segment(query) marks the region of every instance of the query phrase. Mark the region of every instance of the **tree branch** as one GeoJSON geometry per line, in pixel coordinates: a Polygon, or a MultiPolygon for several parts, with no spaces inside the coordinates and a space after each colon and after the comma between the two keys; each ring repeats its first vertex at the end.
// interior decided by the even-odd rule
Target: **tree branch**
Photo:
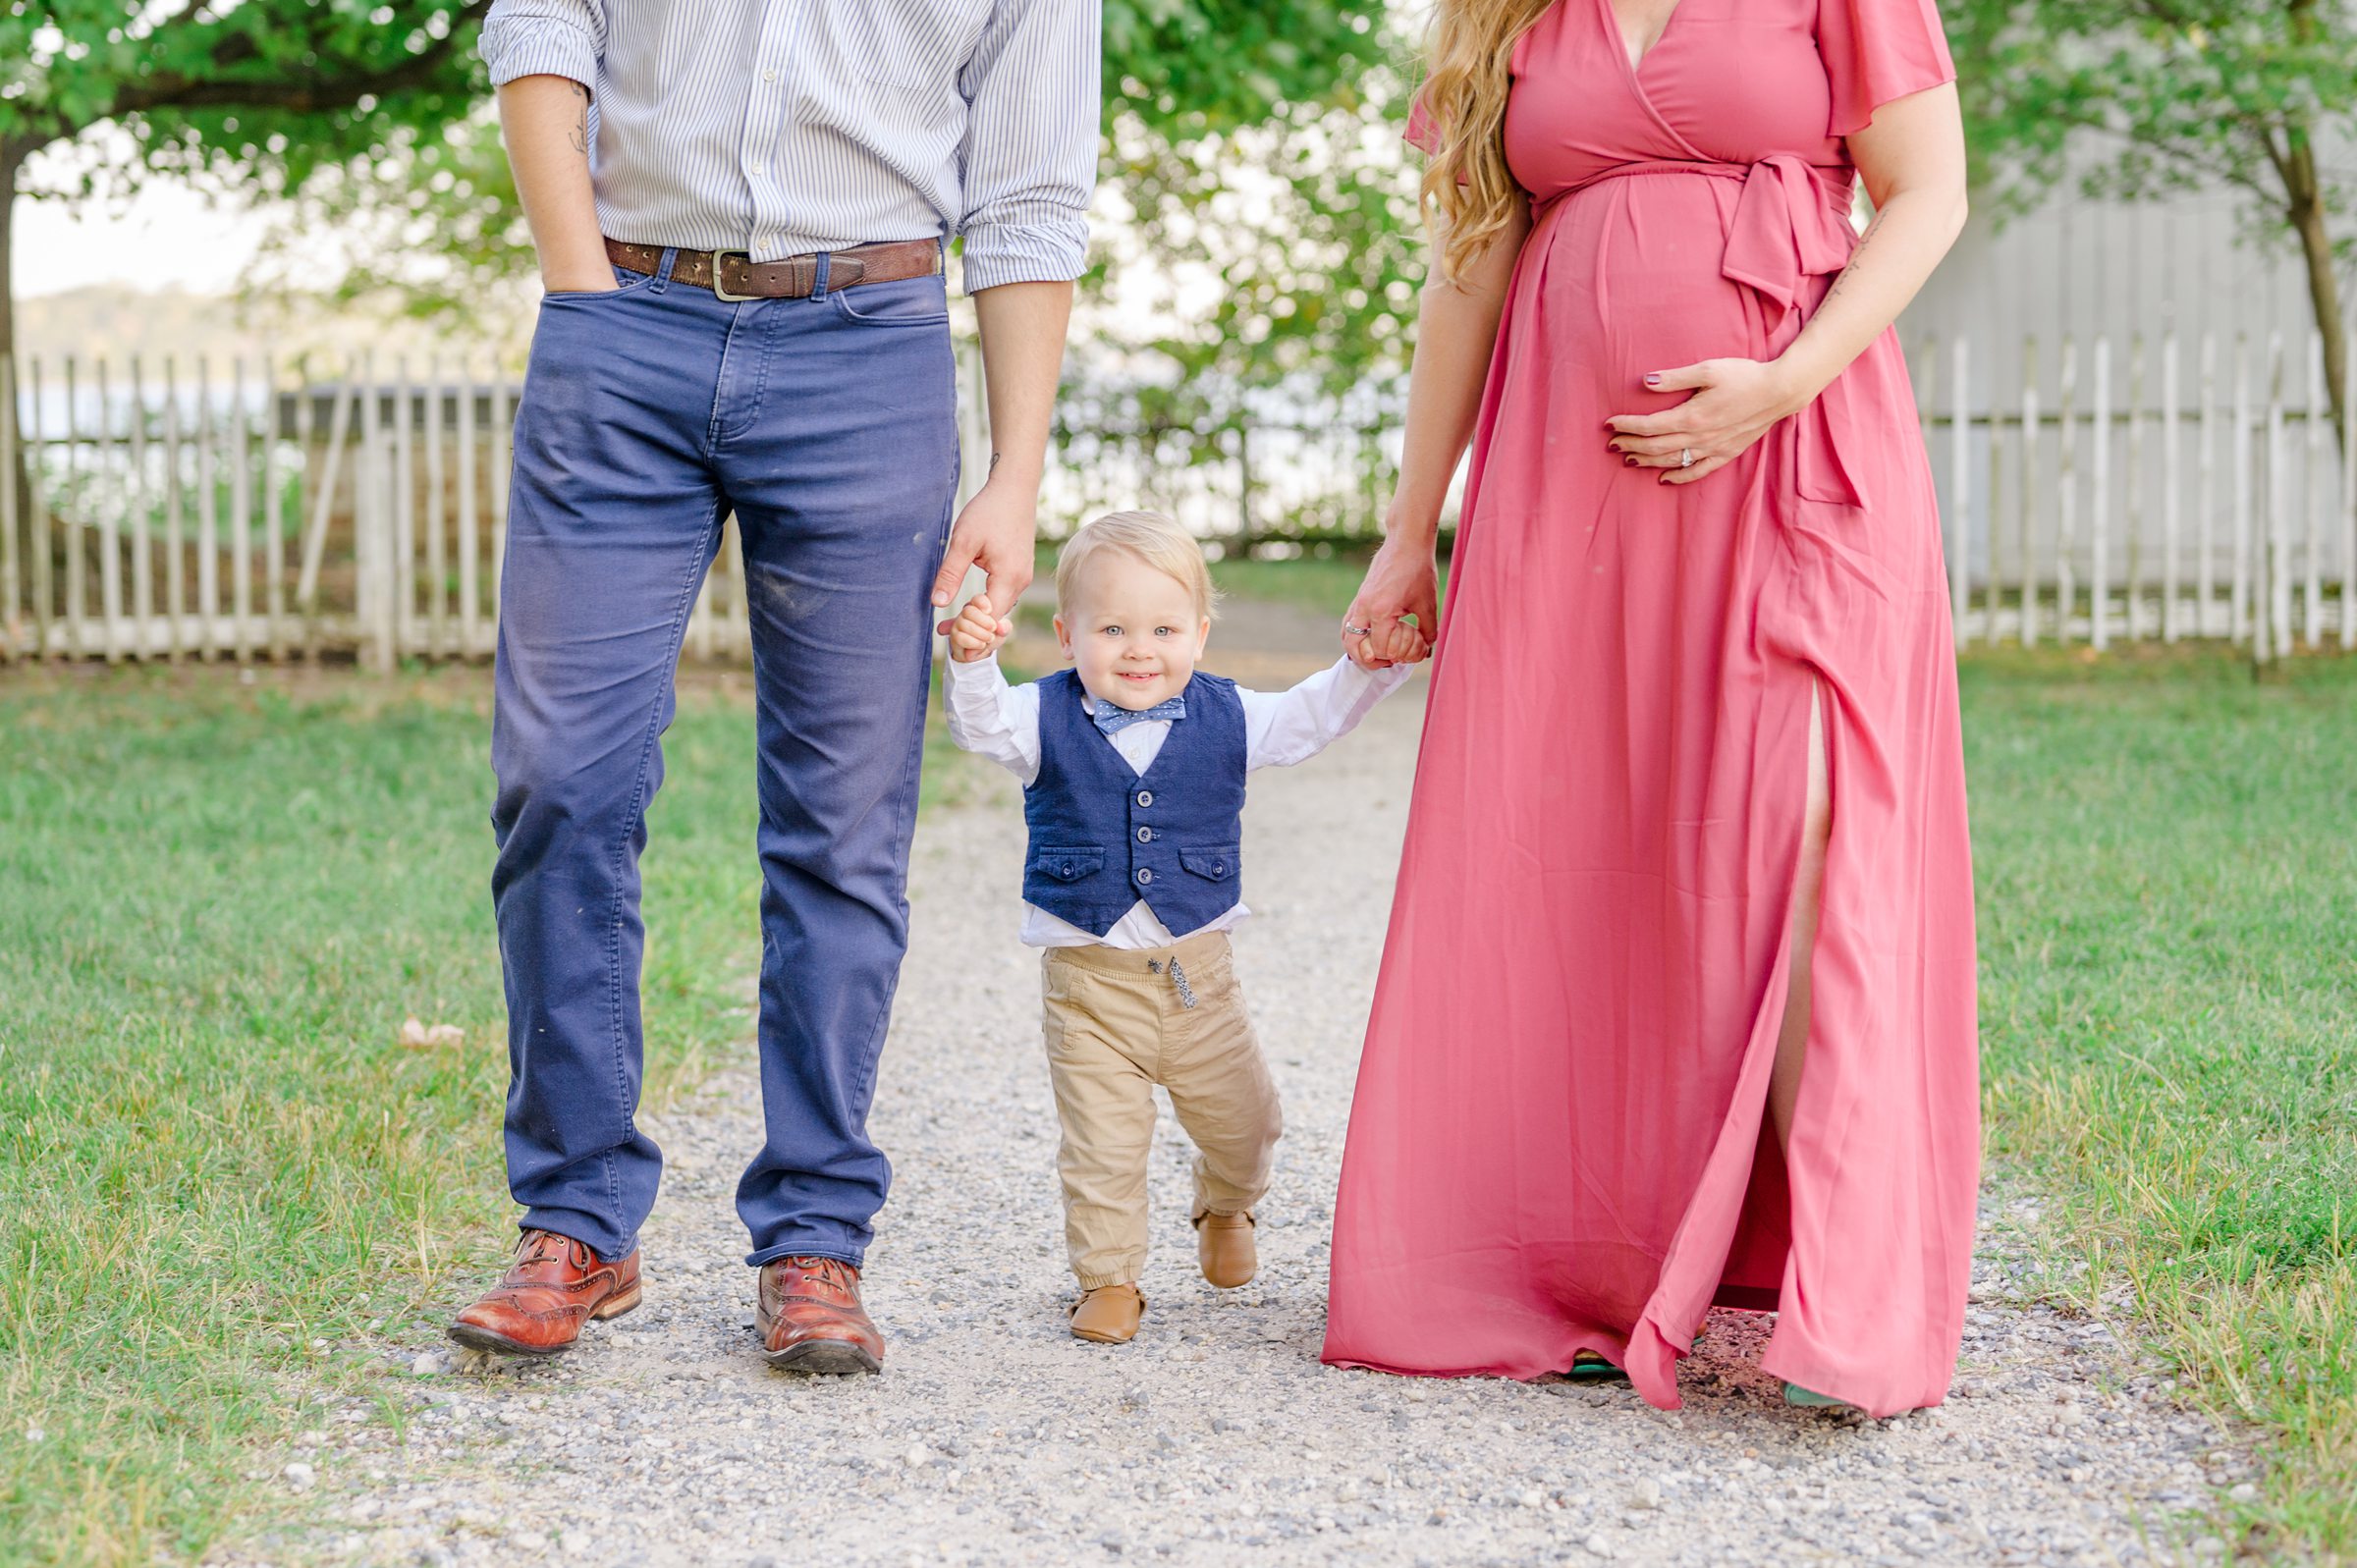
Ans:
{"type": "MultiPolygon", "coordinates": [[[[464,34],[464,26],[488,8],[489,0],[470,0],[452,16],[451,29],[422,50],[384,70],[329,76],[289,76],[274,80],[218,80],[182,75],[158,76],[124,84],[99,119],[112,119],[158,109],[255,107],[306,113],[344,107],[366,95],[401,91],[429,82],[457,49],[464,34]]],[[[253,58],[260,52],[250,36],[242,31],[226,34],[213,50],[214,66],[231,66],[253,58]]],[[[201,8],[193,7],[182,17],[195,16],[201,8]]],[[[75,125],[61,135],[82,129],[75,125]]]]}

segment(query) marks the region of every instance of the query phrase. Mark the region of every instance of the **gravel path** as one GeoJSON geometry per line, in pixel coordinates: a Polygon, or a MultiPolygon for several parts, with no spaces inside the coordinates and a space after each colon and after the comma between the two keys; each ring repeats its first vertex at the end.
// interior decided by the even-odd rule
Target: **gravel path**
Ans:
{"type": "MultiPolygon", "coordinates": [[[[1156,1245],[1145,1332],[1127,1348],[1089,1347],[1067,1336],[1052,1108],[1038,1045],[1036,958],[1016,945],[1017,792],[994,773],[921,825],[913,873],[914,932],[873,1122],[899,1172],[866,1273],[867,1298],[891,1344],[884,1377],[811,1381],[769,1372],[757,1358],[732,1185],[758,1130],[750,1066],[733,1069],[653,1128],[671,1162],[661,1204],[643,1238],[648,1303],[551,1366],[459,1366],[419,1335],[380,1348],[415,1374],[403,1442],[363,1408],[331,1405],[282,1476],[325,1503],[317,1532],[262,1543],[285,1556],[425,1563],[628,1562],[740,1565],[1097,1562],[1397,1564],[1913,1562],[2127,1563],[2201,1559],[2221,1546],[2191,1532],[2251,1462],[2091,1322],[2010,1304],[2034,1255],[2035,1210],[1994,1200],[1956,1397],[1946,1409],[1886,1422],[1785,1409],[1753,1364],[1765,1329],[1748,1315],[1718,1313],[1684,1376],[1685,1412],[1654,1413],[1622,1386],[1419,1381],[1324,1369],[1318,1362],[1331,1197],[1421,712],[1421,680],[1380,709],[1360,733],[1302,769],[1258,777],[1246,818],[1254,919],[1238,937],[1239,968],[1286,1101],[1288,1130],[1260,1232],[1265,1269],[1253,1285],[1222,1295],[1193,1275],[1181,1139],[1166,1108],[1155,1157],[1156,1245]]],[[[1228,661],[1231,670],[1271,680],[1307,646],[1228,661]]]]}

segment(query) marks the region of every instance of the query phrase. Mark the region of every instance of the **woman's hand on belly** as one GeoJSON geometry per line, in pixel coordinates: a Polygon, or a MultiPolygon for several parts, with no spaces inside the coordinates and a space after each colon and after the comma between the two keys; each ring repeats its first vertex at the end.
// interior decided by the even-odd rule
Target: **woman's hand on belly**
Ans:
{"type": "Polygon", "coordinates": [[[1734,357],[1704,360],[1687,366],[1647,374],[1646,385],[1651,392],[1694,391],[1694,395],[1678,405],[1652,414],[1617,414],[1607,420],[1609,450],[1627,465],[1665,470],[1661,482],[1676,485],[1700,480],[1742,454],[1778,421],[1799,410],[1808,401],[1779,362],[1734,357]]]}

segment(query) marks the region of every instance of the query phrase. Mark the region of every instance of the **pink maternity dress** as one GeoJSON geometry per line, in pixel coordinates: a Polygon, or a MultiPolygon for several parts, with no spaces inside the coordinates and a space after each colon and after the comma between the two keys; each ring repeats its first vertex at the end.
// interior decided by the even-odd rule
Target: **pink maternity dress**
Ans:
{"type": "Polygon", "coordinates": [[[1326,1360],[1400,1373],[1532,1377],[1567,1368],[1582,1349],[1621,1365],[1649,1402],[1676,1407],[1675,1368],[1712,1304],[1779,1311],[1766,1370],[1878,1415],[1939,1403],[1951,1379],[1968,1281],[1978,1162],[1975,964],[1970,865],[1947,593],[1932,483],[1898,342],[1886,332],[1816,403],[1701,483],[1670,487],[1606,451],[1608,415],[1660,409],[1685,395],[1646,393],[1642,374],[1718,356],[1773,357],[1790,343],[1855,246],[1845,136],[1883,104],[1952,77],[1933,0],[1681,0],[1659,42],[1633,69],[1608,0],[1561,0],[1515,45],[1504,146],[1537,220],[1519,255],[1483,400],[1398,891],[1354,1101],[1336,1217],[1326,1360]],[[1820,692],[1833,804],[1805,1069],[1786,1160],[1763,1115],[1788,974],[1787,921],[1804,811],[1811,686],[1820,692]]]}

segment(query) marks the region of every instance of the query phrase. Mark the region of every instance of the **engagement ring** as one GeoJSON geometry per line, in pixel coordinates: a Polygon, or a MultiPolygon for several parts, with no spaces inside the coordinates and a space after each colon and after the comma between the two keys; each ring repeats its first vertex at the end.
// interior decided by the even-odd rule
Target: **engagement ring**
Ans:
{"type": "Polygon", "coordinates": [[[1363,636],[1371,634],[1371,628],[1344,623],[1342,628],[1343,634],[1363,636]]]}
{"type": "Polygon", "coordinates": [[[1678,466],[1682,469],[1691,466],[1694,460],[1694,456],[1690,448],[1681,448],[1680,459],[1678,466]]]}

